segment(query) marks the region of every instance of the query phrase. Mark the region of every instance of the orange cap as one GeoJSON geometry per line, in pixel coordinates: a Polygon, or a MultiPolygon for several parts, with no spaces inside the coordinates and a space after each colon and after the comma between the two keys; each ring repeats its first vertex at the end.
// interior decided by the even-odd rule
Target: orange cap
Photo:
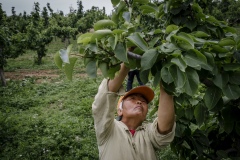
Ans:
{"type": "Polygon", "coordinates": [[[123,99],[124,99],[130,95],[133,94],[141,94],[147,101],[147,103],[149,103],[153,100],[154,96],[154,92],[150,87],[143,85],[141,86],[139,86],[134,88],[127,92],[122,96],[119,99],[117,107],[118,108],[123,99]]]}

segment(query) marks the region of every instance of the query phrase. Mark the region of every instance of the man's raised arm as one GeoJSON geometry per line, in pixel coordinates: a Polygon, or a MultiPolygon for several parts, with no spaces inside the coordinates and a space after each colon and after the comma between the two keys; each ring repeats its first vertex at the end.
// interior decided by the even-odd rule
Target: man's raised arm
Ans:
{"type": "Polygon", "coordinates": [[[125,66],[123,62],[121,65],[121,68],[118,75],[117,76],[116,75],[114,79],[110,80],[109,79],[108,86],[108,90],[112,92],[117,92],[120,88],[122,84],[130,69],[125,66]]]}
{"type": "Polygon", "coordinates": [[[174,107],[173,96],[167,94],[163,88],[163,87],[160,83],[160,95],[159,99],[158,116],[158,130],[160,134],[166,134],[172,131],[175,120],[175,114],[174,107]]]}

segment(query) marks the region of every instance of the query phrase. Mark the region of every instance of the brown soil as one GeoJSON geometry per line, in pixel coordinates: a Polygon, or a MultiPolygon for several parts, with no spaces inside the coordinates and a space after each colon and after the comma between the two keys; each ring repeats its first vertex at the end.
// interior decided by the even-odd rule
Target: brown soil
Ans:
{"type": "MultiPolygon", "coordinates": [[[[12,72],[4,72],[5,77],[7,81],[10,80],[22,80],[26,78],[32,78],[36,79],[36,82],[38,83],[47,82],[45,81],[50,82],[54,80],[59,79],[62,74],[65,74],[60,72],[59,70],[35,70],[23,69],[19,69],[12,72]]],[[[87,77],[87,74],[83,73],[82,74],[78,74],[72,75],[76,78],[77,77],[87,77]]],[[[98,70],[98,74],[102,74],[99,72],[98,70]]]]}

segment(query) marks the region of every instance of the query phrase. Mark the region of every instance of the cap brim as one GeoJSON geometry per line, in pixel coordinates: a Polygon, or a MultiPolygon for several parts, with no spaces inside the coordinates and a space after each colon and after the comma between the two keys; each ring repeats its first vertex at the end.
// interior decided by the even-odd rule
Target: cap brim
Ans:
{"type": "Polygon", "coordinates": [[[148,103],[152,101],[154,97],[154,92],[150,87],[143,85],[141,86],[136,87],[125,93],[124,97],[123,98],[123,99],[127,97],[132,94],[139,94],[143,95],[143,96],[147,101],[148,103]]]}

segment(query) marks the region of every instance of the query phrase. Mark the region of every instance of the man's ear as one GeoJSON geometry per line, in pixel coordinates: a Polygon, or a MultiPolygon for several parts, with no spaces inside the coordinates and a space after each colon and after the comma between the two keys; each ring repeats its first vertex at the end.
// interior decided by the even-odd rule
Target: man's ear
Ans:
{"type": "Polygon", "coordinates": [[[122,114],[123,114],[121,109],[118,109],[117,112],[118,116],[122,116],[122,114]]]}

